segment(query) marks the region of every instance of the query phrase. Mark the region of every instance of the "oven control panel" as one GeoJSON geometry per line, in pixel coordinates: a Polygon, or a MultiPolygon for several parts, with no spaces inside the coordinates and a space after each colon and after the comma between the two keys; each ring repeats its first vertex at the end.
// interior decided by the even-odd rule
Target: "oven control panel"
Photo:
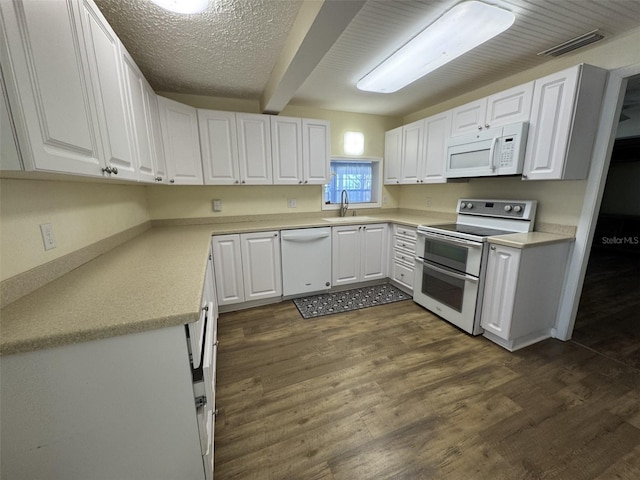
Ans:
{"type": "Polygon", "coordinates": [[[456,210],[458,214],[487,216],[503,218],[509,218],[530,220],[534,218],[537,201],[533,200],[528,200],[524,201],[518,200],[498,200],[476,199],[460,199],[456,210]]]}

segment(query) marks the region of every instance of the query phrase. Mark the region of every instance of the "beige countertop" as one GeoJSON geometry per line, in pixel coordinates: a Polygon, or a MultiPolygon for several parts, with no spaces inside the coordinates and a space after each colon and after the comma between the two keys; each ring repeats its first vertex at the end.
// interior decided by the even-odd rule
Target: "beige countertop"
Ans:
{"type": "Polygon", "coordinates": [[[350,217],[353,221],[330,222],[319,218],[287,220],[286,215],[281,218],[261,221],[155,227],[10,304],[0,310],[0,355],[8,355],[189,323],[199,319],[200,301],[211,235],[322,226],[383,222],[394,222],[407,225],[443,223],[447,220],[417,215],[385,215],[350,217]]]}
{"type": "Polygon", "coordinates": [[[541,232],[529,232],[527,233],[516,233],[489,237],[488,240],[490,243],[517,248],[525,248],[563,242],[572,242],[576,239],[572,236],[541,232]]]}
{"type": "MultiPolygon", "coordinates": [[[[270,216],[266,220],[239,221],[192,225],[157,226],[115,248],[10,304],[0,311],[0,355],[14,354],[134,333],[193,322],[199,318],[200,301],[211,235],[355,224],[384,223],[388,222],[415,227],[422,224],[432,225],[450,222],[453,218],[424,214],[394,212],[326,220],[334,216],[270,216]]],[[[568,236],[535,232],[526,234],[513,234],[490,238],[491,242],[520,248],[545,243],[574,240],[568,236]]]]}
{"type": "Polygon", "coordinates": [[[191,323],[199,318],[200,301],[210,241],[211,226],[198,226],[154,228],[87,263],[54,281],[8,305],[0,311],[0,354],[5,355],[36,350],[182,324],[191,323]]]}

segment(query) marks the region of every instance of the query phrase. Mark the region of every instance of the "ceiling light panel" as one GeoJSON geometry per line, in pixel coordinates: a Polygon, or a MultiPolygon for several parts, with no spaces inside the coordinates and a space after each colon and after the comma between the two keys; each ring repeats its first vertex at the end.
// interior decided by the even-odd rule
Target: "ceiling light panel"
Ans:
{"type": "Polygon", "coordinates": [[[384,61],[357,83],[357,88],[361,90],[380,93],[393,93],[469,51],[508,29],[515,22],[515,16],[509,11],[473,0],[458,4],[430,25],[384,61]]]}

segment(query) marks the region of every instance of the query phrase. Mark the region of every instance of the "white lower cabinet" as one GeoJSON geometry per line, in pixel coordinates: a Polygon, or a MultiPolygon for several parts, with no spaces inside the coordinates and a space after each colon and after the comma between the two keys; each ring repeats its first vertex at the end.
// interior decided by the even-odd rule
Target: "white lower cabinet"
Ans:
{"type": "Polygon", "coordinates": [[[200,320],[187,325],[180,325],[30,352],[0,357],[0,401],[2,405],[0,477],[7,480],[64,478],[69,479],[162,479],[213,480],[214,429],[215,421],[215,379],[217,344],[217,309],[210,263],[203,289],[200,320]]]}
{"type": "Polygon", "coordinates": [[[282,293],[280,238],[278,230],[254,233],[223,235],[212,236],[212,242],[214,266],[218,301],[219,305],[226,305],[280,297],[282,293]]]}
{"type": "Polygon", "coordinates": [[[382,279],[387,276],[387,224],[370,224],[366,225],[355,225],[332,227],[332,285],[335,286],[367,281],[382,279]]]}
{"type": "Polygon", "coordinates": [[[416,245],[417,233],[416,228],[397,225],[393,225],[391,257],[390,267],[391,271],[390,276],[391,280],[398,284],[406,290],[412,292],[414,280],[414,260],[416,252],[416,245]]]}
{"type": "Polygon", "coordinates": [[[555,327],[556,319],[570,246],[570,242],[564,242],[529,247],[521,249],[512,247],[491,244],[486,276],[481,318],[481,325],[484,330],[484,336],[511,351],[519,349],[552,336],[552,331],[555,327]]]}

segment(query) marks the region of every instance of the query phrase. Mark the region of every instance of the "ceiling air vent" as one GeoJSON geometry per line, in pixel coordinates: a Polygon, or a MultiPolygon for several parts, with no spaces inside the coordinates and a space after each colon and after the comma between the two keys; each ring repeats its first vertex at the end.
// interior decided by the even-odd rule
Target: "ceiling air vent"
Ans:
{"type": "Polygon", "coordinates": [[[543,55],[556,57],[575,50],[582,47],[598,41],[604,38],[604,35],[600,33],[598,29],[596,29],[567,41],[544,51],[538,53],[537,55],[543,55]]]}

